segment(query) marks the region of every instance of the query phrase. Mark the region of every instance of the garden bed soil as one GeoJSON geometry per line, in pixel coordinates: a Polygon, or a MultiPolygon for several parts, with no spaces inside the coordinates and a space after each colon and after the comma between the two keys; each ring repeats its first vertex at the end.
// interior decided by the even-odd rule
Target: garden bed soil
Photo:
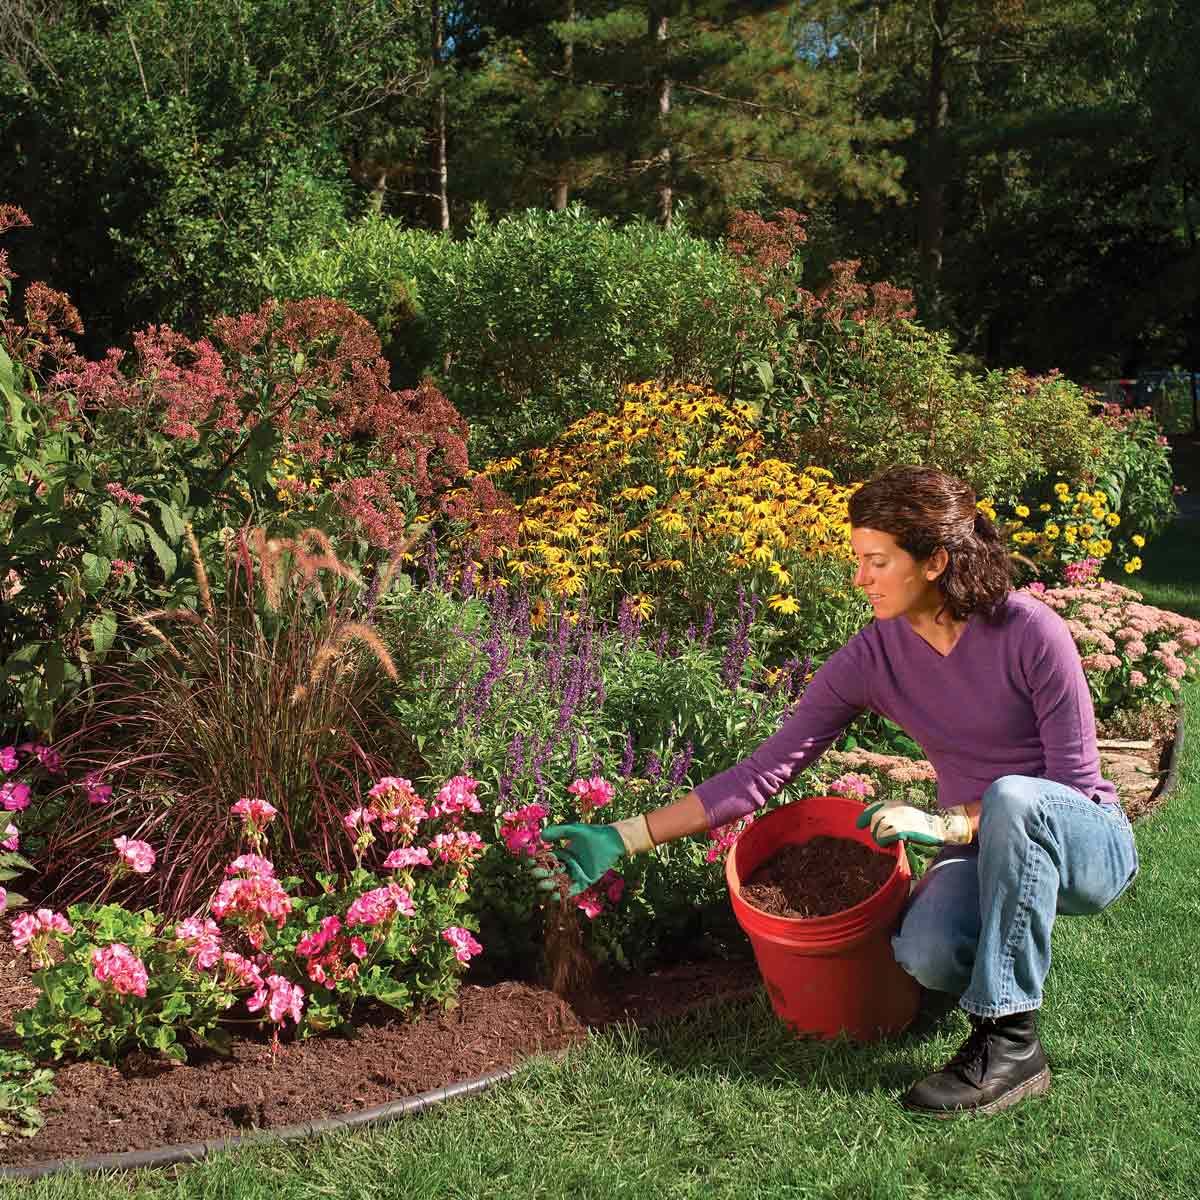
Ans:
{"type": "MultiPolygon", "coordinates": [[[[11,1138],[0,1143],[0,1165],[18,1165],[216,1139],[348,1113],[515,1066],[532,1054],[557,1052],[586,1038],[588,1029],[623,1022],[646,1025],[717,1001],[751,997],[761,986],[753,960],[714,960],[667,968],[647,975],[602,977],[588,993],[568,1003],[544,987],[518,982],[462,986],[458,1008],[406,1021],[391,1015],[369,1014],[353,1040],[331,1035],[279,1046],[276,1052],[265,1038],[238,1039],[230,1059],[202,1053],[190,1065],[174,1066],[142,1054],[129,1055],[118,1068],[83,1062],[70,1063],[55,1070],[56,1091],[41,1104],[46,1124],[33,1139],[11,1138]]],[[[24,957],[5,947],[0,950],[0,1046],[19,1048],[12,1026],[13,1014],[36,998],[24,957]]]]}
{"type": "Polygon", "coordinates": [[[787,845],[768,858],[753,871],[742,884],[741,895],[751,905],[774,916],[806,918],[825,916],[853,907],[876,893],[887,881],[895,867],[895,858],[853,840],[839,837],[817,836],[802,844],[787,845]]]}

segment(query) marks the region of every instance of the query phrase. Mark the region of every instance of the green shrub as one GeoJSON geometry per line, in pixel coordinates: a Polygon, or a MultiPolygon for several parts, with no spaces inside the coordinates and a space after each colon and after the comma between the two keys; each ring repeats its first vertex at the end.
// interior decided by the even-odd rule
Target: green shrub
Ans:
{"type": "Polygon", "coordinates": [[[333,231],[328,239],[292,257],[273,251],[260,259],[265,287],[276,297],[333,296],[352,306],[393,337],[393,354],[411,369],[430,368],[457,408],[480,427],[472,449],[498,454],[542,442],[591,408],[610,406],[623,383],[658,377],[687,381],[706,380],[726,370],[737,352],[736,315],[744,306],[744,283],[733,260],[711,243],[677,226],[667,230],[643,221],[619,227],[575,205],[560,213],[532,210],[490,223],[478,216],[461,242],[376,217],[333,231]]]}

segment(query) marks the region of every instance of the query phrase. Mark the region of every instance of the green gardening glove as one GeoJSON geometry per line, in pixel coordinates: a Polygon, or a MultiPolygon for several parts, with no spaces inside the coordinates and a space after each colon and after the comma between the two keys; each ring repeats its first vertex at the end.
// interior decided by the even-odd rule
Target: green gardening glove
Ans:
{"type": "Polygon", "coordinates": [[[949,844],[967,844],[973,840],[971,821],[964,808],[956,807],[932,814],[899,801],[875,802],[866,808],[856,819],[856,827],[860,829],[870,827],[870,833],[878,846],[888,846],[899,840],[919,846],[939,847],[949,844]]]}
{"type": "MultiPolygon", "coordinates": [[[[542,832],[542,839],[555,845],[554,854],[563,864],[572,881],[568,896],[575,896],[595,884],[622,856],[654,848],[644,815],[609,824],[597,825],[577,823],[546,827],[542,832]]],[[[535,866],[531,871],[539,891],[552,892],[557,890],[554,874],[544,868],[535,866]]]]}

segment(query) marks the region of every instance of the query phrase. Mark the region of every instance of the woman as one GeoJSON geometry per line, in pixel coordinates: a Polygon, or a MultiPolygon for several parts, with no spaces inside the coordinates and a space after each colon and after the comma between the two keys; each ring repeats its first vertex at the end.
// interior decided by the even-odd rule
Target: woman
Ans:
{"type": "Polygon", "coordinates": [[[911,895],[892,942],[897,961],[928,990],[956,994],[973,1027],[965,1043],[942,1070],[916,1083],[902,1098],[906,1108],[933,1116],[997,1111],[1048,1088],[1050,1075],[1035,1027],[1051,956],[1051,932],[1056,914],[1094,914],[1107,907],[1124,891],[1139,869],[1132,831],[1111,783],[1100,776],[1093,708],[1077,651],[1064,621],[1039,599],[1011,590],[1008,555],[992,522],[978,513],[970,485],[934,469],[898,466],[863,486],[850,500],[851,541],[857,561],[855,584],[864,590],[876,618],[819,668],[788,721],[749,756],[668,806],[610,825],[567,824],[545,830],[579,890],[601,877],[620,857],[725,824],[757,809],[822,754],[860,712],[870,709],[901,725],[922,746],[938,774],[938,813],[896,803],[871,805],[858,820],[881,846],[900,840],[942,847],[911,895]]]}

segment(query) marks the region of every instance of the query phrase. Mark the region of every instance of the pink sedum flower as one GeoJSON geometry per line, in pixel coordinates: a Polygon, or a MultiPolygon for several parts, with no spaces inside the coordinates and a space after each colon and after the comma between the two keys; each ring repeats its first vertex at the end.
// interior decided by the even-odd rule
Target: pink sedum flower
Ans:
{"type": "Polygon", "coordinates": [[[117,850],[119,861],[126,868],[138,874],[148,874],[152,869],[156,860],[155,853],[148,843],[119,835],[113,842],[117,850]]]}
{"type": "Polygon", "coordinates": [[[442,931],[441,937],[453,947],[457,960],[462,963],[468,963],[472,957],[482,953],[483,947],[472,935],[468,930],[462,927],[452,926],[442,931]]]}
{"type": "Polygon", "coordinates": [[[141,997],[146,995],[148,976],[144,964],[124,943],[114,943],[103,948],[97,947],[92,950],[91,961],[95,978],[102,983],[108,983],[120,995],[135,995],[141,997]]]}
{"type": "Polygon", "coordinates": [[[425,847],[410,847],[394,850],[388,855],[383,864],[384,869],[406,869],[416,866],[431,867],[432,863],[428,851],[425,847]]]}
{"type": "Polygon", "coordinates": [[[875,795],[875,788],[873,782],[865,775],[851,772],[842,775],[829,783],[828,789],[831,794],[863,800],[875,795]]]}
{"type": "Polygon", "coordinates": [[[23,811],[29,806],[31,794],[31,789],[28,784],[21,782],[6,781],[0,785],[0,807],[9,812],[23,811]]]}

